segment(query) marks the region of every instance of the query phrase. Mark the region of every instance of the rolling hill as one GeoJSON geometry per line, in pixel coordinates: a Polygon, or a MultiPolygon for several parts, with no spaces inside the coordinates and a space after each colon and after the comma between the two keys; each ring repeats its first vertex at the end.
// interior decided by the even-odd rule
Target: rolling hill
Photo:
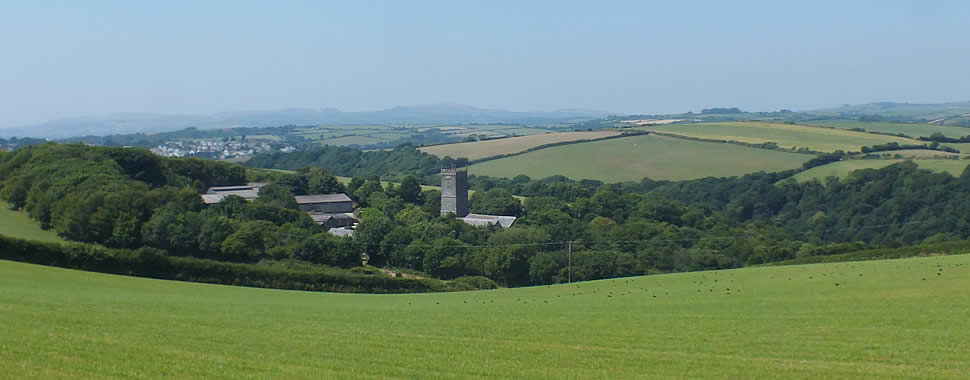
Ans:
{"type": "Polygon", "coordinates": [[[549,144],[606,138],[620,135],[620,132],[608,130],[592,132],[570,132],[550,133],[473,142],[439,145],[423,147],[418,150],[440,157],[449,156],[453,158],[467,158],[471,161],[501,155],[515,154],[549,144]]]}
{"type": "Polygon", "coordinates": [[[870,132],[874,132],[896,134],[902,134],[913,137],[930,136],[936,133],[940,133],[947,137],[954,138],[958,138],[970,135],[970,128],[958,126],[912,123],[882,122],[865,122],[845,120],[824,120],[820,121],[810,121],[805,123],[807,124],[837,128],[844,129],[852,129],[857,128],[870,132]]]}
{"type": "Polygon", "coordinates": [[[440,123],[446,124],[459,123],[494,123],[498,122],[534,124],[579,121],[605,116],[606,112],[572,109],[548,112],[521,112],[481,108],[455,104],[435,104],[431,105],[402,106],[376,111],[346,112],[333,108],[311,109],[294,108],[262,111],[228,112],[204,115],[174,115],[139,113],[130,113],[61,119],[15,128],[0,128],[0,136],[63,138],[80,136],[172,131],[189,127],[196,127],[200,129],[245,127],[275,127],[289,125],[402,123],[409,124],[440,123]]]}
{"type": "Polygon", "coordinates": [[[814,156],[809,155],[746,147],[724,143],[701,142],[655,135],[643,135],[546,148],[519,155],[474,164],[469,169],[471,174],[501,177],[513,177],[522,173],[536,179],[559,174],[574,179],[593,179],[607,182],[640,181],[644,176],[656,180],[683,180],[714,176],[718,177],[735,176],[758,171],[778,171],[797,168],[814,156]]]}

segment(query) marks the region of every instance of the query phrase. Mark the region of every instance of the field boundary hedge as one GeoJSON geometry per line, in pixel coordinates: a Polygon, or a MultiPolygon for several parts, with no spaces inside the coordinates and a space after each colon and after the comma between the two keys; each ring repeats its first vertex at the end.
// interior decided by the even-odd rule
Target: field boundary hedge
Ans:
{"type": "Polygon", "coordinates": [[[0,259],[95,272],[169,280],[278,289],[356,293],[408,293],[446,291],[473,290],[466,284],[429,279],[411,279],[357,274],[341,269],[313,271],[296,270],[252,264],[234,263],[188,257],[168,256],[165,251],[146,247],[135,249],[113,249],[97,245],[73,242],[63,243],[51,243],[26,240],[0,235],[0,259]]]}
{"type": "Polygon", "coordinates": [[[776,266],[843,262],[896,259],[921,256],[949,255],[970,253],[970,241],[961,240],[923,245],[894,248],[883,248],[869,249],[833,255],[803,257],[782,261],[762,264],[758,266],[776,266]]]}

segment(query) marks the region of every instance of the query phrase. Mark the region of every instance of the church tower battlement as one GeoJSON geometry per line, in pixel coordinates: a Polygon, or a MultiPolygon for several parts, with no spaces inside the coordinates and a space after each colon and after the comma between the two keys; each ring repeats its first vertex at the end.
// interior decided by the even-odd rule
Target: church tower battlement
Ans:
{"type": "Polygon", "coordinates": [[[441,215],[453,214],[457,217],[462,218],[469,214],[468,185],[467,168],[441,169],[441,215]]]}

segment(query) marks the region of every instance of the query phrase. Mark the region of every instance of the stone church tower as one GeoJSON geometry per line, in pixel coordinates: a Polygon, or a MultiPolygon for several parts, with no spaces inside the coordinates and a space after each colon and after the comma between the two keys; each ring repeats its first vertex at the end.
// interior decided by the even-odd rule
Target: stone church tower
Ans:
{"type": "Polygon", "coordinates": [[[468,187],[467,168],[453,168],[451,169],[442,169],[440,174],[441,176],[441,215],[453,214],[457,217],[461,218],[469,215],[468,187]]]}

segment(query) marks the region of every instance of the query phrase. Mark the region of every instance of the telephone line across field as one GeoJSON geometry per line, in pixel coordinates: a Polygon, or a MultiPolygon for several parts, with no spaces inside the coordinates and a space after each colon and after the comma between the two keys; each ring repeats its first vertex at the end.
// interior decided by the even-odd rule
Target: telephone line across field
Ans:
{"type": "MultiPolygon", "coordinates": [[[[385,246],[390,247],[409,246],[427,248],[494,248],[535,246],[566,245],[581,240],[565,240],[563,241],[554,241],[534,243],[521,243],[485,245],[478,244],[464,245],[444,245],[420,244],[380,243],[351,242],[351,244],[366,246],[385,246]]],[[[599,242],[611,245],[623,243],[666,242],[675,243],[708,240],[724,240],[737,239],[739,236],[713,236],[709,237],[682,239],[649,239],[627,240],[607,240],[599,242]]],[[[925,223],[926,220],[901,223],[894,223],[870,226],[860,227],[860,229],[882,228],[892,226],[900,226],[925,223]]],[[[826,232],[833,230],[827,228],[826,232]]]]}

